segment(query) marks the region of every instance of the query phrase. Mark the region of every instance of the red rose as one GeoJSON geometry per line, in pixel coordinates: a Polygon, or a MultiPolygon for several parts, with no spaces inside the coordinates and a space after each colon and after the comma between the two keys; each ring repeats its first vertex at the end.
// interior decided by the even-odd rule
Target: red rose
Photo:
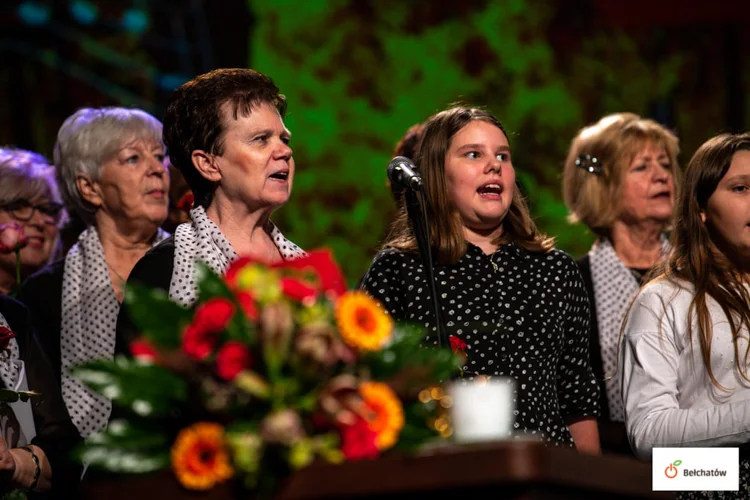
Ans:
{"type": "Polygon", "coordinates": [[[240,292],[236,294],[236,297],[244,314],[250,319],[254,321],[258,320],[259,315],[257,307],[254,296],[248,292],[240,292]]]}
{"type": "Polygon", "coordinates": [[[194,202],[194,194],[190,191],[183,195],[176,205],[178,209],[186,213],[189,213],[193,206],[194,202]]]}
{"type": "Polygon", "coordinates": [[[468,345],[460,338],[456,336],[452,335],[449,338],[451,348],[453,352],[458,353],[464,353],[468,345]]]}
{"type": "Polygon", "coordinates": [[[234,341],[229,341],[222,346],[219,351],[216,359],[217,373],[223,380],[231,381],[242,371],[251,367],[251,359],[249,351],[242,343],[234,341]]]}
{"type": "Polygon", "coordinates": [[[193,325],[200,329],[208,332],[217,333],[225,329],[231,320],[235,310],[234,304],[229,300],[225,298],[213,298],[200,305],[196,310],[193,319],[193,325]]]}
{"type": "Polygon", "coordinates": [[[13,333],[10,329],[6,327],[0,326],[0,350],[4,350],[8,348],[10,340],[16,337],[15,333],[13,333]]]}
{"type": "Polygon", "coordinates": [[[218,333],[213,331],[208,331],[200,328],[193,324],[186,327],[183,336],[183,351],[189,356],[199,361],[203,360],[211,354],[216,345],[218,337],[218,333]]]}
{"type": "Polygon", "coordinates": [[[452,335],[448,337],[452,351],[460,357],[460,362],[462,366],[466,364],[467,358],[466,350],[467,344],[460,338],[456,336],[452,335]]]}
{"type": "Polygon", "coordinates": [[[350,460],[373,459],[378,457],[379,453],[376,443],[376,439],[377,433],[372,430],[365,419],[358,417],[354,423],[350,425],[342,426],[340,430],[341,438],[341,450],[346,460],[350,460]]]}
{"type": "Polygon", "coordinates": [[[26,246],[27,242],[27,238],[24,234],[23,229],[20,225],[15,222],[10,222],[0,226],[0,253],[10,253],[15,252],[26,246]]]}
{"type": "Polygon", "coordinates": [[[316,295],[316,289],[301,281],[293,278],[282,278],[281,281],[282,293],[293,300],[301,302],[309,298],[314,298],[316,295]]]}
{"type": "Polygon", "coordinates": [[[319,250],[308,253],[309,255],[301,258],[282,262],[274,265],[273,268],[292,269],[299,271],[312,271],[317,279],[318,283],[317,289],[322,292],[333,296],[333,298],[340,296],[347,291],[347,287],[343,274],[331,254],[330,250],[319,250]]]}
{"type": "Polygon", "coordinates": [[[147,339],[139,339],[130,343],[129,347],[131,354],[136,360],[148,362],[155,362],[158,355],[156,350],[147,339]]]}

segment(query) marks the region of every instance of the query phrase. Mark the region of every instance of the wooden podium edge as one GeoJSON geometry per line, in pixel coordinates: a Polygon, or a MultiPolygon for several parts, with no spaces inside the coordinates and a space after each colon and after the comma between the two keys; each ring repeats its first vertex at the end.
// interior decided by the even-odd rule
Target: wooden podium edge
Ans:
{"type": "Polygon", "coordinates": [[[475,487],[479,485],[542,484],[573,488],[595,493],[630,496],[644,498],[673,498],[673,494],[651,491],[652,478],[650,466],[630,458],[582,455],[573,450],[547,447],[540,443],[510,442],[440,449],[414,456],[391,456],[372,461],[349,462],[341,465],[315,465],[299,471],[292,476],[280,496],[281,500],[311,500],[323,498],[353,498],[375,494],[379,495],[414,492],[424,492],[475,487]]]}

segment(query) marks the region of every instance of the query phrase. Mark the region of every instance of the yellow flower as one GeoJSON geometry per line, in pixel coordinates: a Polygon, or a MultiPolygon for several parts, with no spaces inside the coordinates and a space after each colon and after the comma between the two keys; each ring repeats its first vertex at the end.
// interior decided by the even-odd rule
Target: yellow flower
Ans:
{"type": "Polygon", "coordinates": [[[402,403],[396,394],[386,383],[372,382],[364,382],[359,385],[359,391],[366,406],[364,418],[368,421],[369,426],[376,434],[376,444],[379,450],[386,450],[395,444],[404,425],[404,413],[402,403]]]}
{"type": "Polygon", "coordinates": [[[254,261],[248,257],[242,257],[231,264],[225,275],[225,280],[229,287],[235,291],[241,291],[250,292],[256,300],[261,303],[265,303],[274,302],[281,298],[282,294],[278,273],[265,267],[265,266],[254,261]]]}
{"type": "Polygon", "coordinates": [[[171,450],[172,467],[180,483],[188,489],[199,490],[207,490],[219,483],[232,477],[234,472],[230,464],[230,458],[225,448],[224,431],[220,424],[201,422],[182,430],[179,434],[171,450]]]}
{"type": "Polygon", "coordinates": [[[393,331],[393,320],[380,306],[376,300],[362,292],[352,291],[344,294],[339,298],[336,304],[336,320],[343,340],[352,347],[362,350],[376,351],[382,348],[391,338],[393,331]]]}

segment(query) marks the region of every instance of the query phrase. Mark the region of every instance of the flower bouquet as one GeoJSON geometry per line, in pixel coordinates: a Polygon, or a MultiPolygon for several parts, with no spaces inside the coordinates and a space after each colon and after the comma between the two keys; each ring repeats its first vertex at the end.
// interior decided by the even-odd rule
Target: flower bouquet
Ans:
{"type": "Polygon", "coordinates": [[[317,251],[301,259],[270,266],[245,258],[238,259],[221,278],[204,265],[197,266],[199,300],[190,311],[170,301],[163,292],[135,286],[127,289],[125,302],[141,336],[130,345],[133,358],[116,357],[114,361],[96,361],[76,368],[73,373],[122,409],[105,431],[90,438],[79,457],[90,465],[114,472],[131,473],[171,468],[180,484],[191,490],[206,490],[230,480],[261,495],[274,493],[288,474],[315,461],[337,463],[347,460],[372,459],[392,449],[411,450],[441,436],[447,426],[441,421],[446,398],[435,397],[440,381],[452,378],[461,359],[449,349],[421,348],[424,332],[419,328],[396,324],[375,300],[359,291],[347,291],[339,268],[327,251],[317,251]]]}

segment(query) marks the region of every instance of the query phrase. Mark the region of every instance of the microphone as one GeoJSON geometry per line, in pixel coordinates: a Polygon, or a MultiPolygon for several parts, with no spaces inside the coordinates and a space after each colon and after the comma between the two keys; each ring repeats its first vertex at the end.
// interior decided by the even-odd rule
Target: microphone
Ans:
{"type": "Polygon", "coordinates": [[[422,180],[420,175],[416,173],[414,163],[408,158],[401,156],[397,156],[391,160],[387,168],[387,176],[391,183],[406,188],[418,190],[422,187],[422,180]]]}

